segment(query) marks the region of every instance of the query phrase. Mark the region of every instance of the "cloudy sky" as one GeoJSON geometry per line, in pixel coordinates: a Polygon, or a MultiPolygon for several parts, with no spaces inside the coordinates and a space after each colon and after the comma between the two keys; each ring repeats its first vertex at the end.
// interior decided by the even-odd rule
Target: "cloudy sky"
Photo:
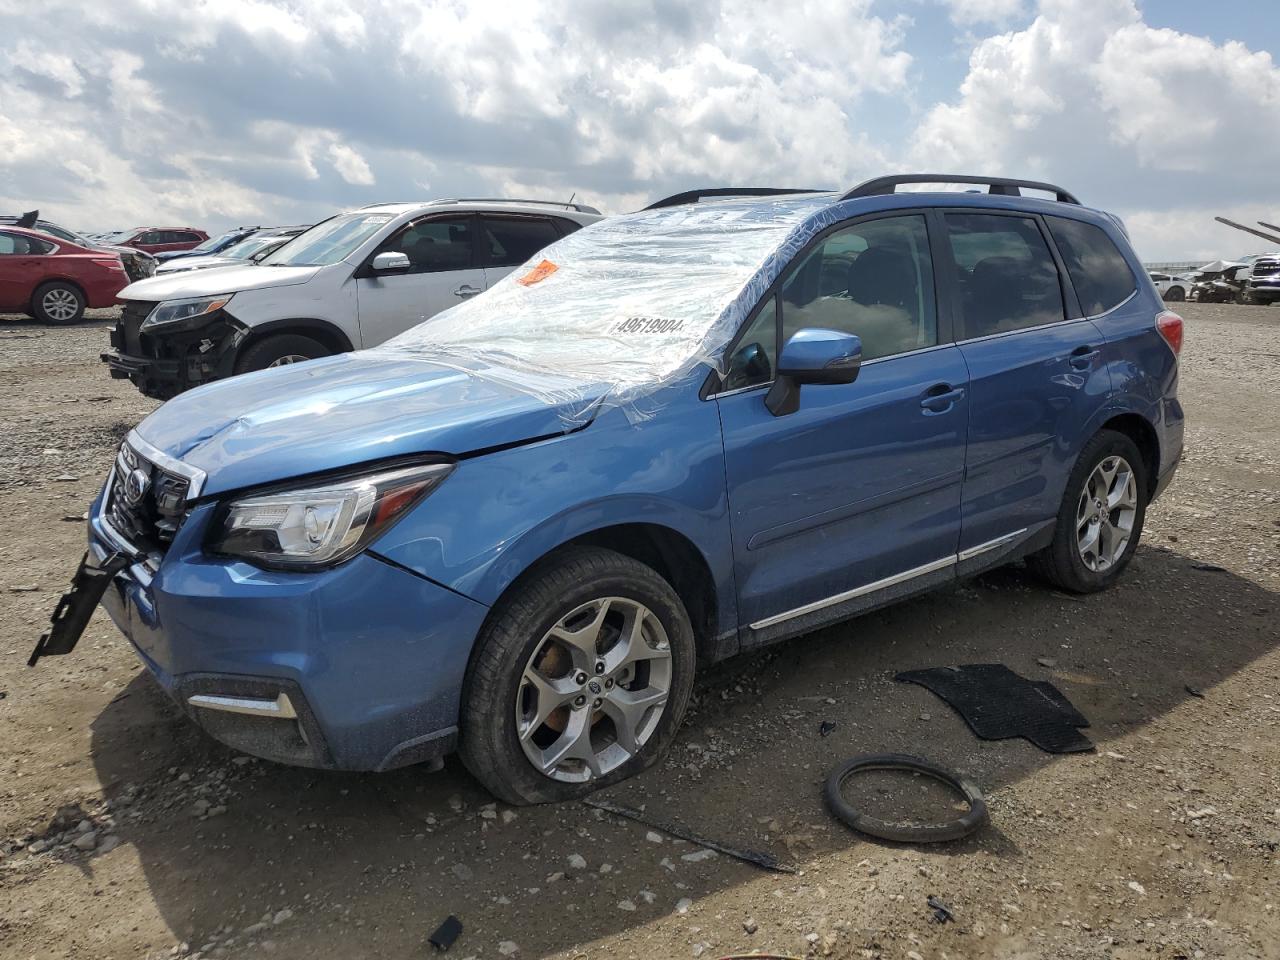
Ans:
{"type": "Polygon", "coordinates": [[[1213,222],[1213,216],[1280,222],[1280,2],[1271,0],[1001,0],[469,0],[0,0],[0,213],[32,209],[73,228],[309,222],[346,206],[383,200],[496,194],[581,199],[617,213],[678,189],[714,185],[846,186],[887,171],[916,170],[994,173],[1061,182],[1085,201],[1123,215],[1141,255],[1148,260],[1233,256],[1268,245],[1213,222]]]}

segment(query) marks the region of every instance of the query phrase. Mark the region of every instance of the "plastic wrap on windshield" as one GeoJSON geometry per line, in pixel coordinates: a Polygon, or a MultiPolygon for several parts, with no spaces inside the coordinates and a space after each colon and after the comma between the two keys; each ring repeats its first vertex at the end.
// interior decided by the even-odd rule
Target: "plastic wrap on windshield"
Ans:
{"type": "Polygon", "coordinates": [[[830,197],[768,202],[697,204],[604,219],[557,242],[490,287],[484,295],[451,308],[376,348],[375,352],[409,356],[463,371],[555,405],[569,425],[589,419],[601,405],[622,407],[632,419],[644,419],[656,412],[655,392],[703,365],[720,370],[725,346],[781,268],[808,239],[832,221],[830,197]]]}

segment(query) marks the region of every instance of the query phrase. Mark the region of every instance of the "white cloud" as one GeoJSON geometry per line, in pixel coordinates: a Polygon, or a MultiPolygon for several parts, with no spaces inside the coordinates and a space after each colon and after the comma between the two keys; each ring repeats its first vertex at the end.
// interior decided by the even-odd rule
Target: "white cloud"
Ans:
{"type": "Polygon", "coordinates": [[[921,27],[874,0],[772,2],[768,0],[525,0],[516,16],[505,0],[308,0],[233,0],[175,5],[167,0],[42,1],[37,15],[23,0],[0,0],[0,35],[23,38],[0,54],[6,85],[0,109],[0,209],[40,209],[76,227],[123,225],[162,218],[216,227],[232,222],[312,219],[341,206],[403,196],[513,192],[581,199],[615,211],[690,186],[750,183],[839,187],[888,170],[924,169],[1003,173],[1054,180],[1126,217],[1144,255],[1173,256],[1218,237],[1207,214],[1259,206],[1249,220],[1276,216],[1280,127],[1259,119],[1280,115],[1280,81],[1270,54],[1147,26],[1133,0],[941,0],[902,7],[970,50],[968,73],[956,90],[932,90],[930,65],[915,61],[907,44],[921,27]]]}
{"type": "Polygon", "coordinates": [[[960,25],[991,24],[1001,25],[1022,15],[1024,11],[1024,0],[942,0],[949,9],[952,20],[960,25]]]}
{"type": "Polygon", "coordinates": [[[1223,236],[1210,217],[1191,210],[1211,209],[1205,200],[1235,204],[1252,194],[1262,216],[1278,197],[1274,163],[1280,155],[1280,124],[1258,122],[1261,117],[1280,117],[1280,72],[1267,52],[1253,53],[1240,43],[1215,44],[1209,40],[1145,25],[1133,0],[1041,0],[1038,17],[1024,30],[986,38],[976,45],[957,98],[932,107],[918,127],[909,150],[912,165],[953,170],[994,171],[1063,183],[1088,201],[1111,208],[1126,218],[1140,254],[1151,257],[1176,256],[1179,250],[1204,249],[1203,236],[1223,236]],[[1175,208],[1186,212],[1178,221],[1190,232],[1163,232],[1154,228],[1175,208]]]}
{"type": "Polygon", "coordinates": [[[335,168],[344,180],[350,184],[371,185],[376,181],[367,162],[356,150],[342,143],[335,142],[330,144],[328,152],[335,168]]]}

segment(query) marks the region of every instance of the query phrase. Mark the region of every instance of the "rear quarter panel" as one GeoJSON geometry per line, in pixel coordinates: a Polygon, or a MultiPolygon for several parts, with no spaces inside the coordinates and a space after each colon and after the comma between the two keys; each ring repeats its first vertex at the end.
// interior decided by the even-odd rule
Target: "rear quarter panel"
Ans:
{"type": "Polygon", "coordinates": [[[1178,461],[1183,450],[1184,414],[1178,398],[1178,359],[1155,326],[1156,317],[1167,308],[1123,235],[1114,227],[1107,230],[1134,271],[1138,284],[1134,296],[1113,310],[1096,318],[1095,322],[1105,337],[1104,360],[1112,380],[1112,395],[1109,402],[1099,414],[1097,426],[1117,415],[1136,412],[1155,427],[1159,446],[1159,476],[1164,476],[1178,461]]]}

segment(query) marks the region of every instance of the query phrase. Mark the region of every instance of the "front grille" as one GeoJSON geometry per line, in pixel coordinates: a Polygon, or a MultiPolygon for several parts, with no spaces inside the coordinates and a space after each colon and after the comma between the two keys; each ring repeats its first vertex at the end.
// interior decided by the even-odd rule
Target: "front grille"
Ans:
{"type": "Polygon", "coordinates": [[[1263,258],[1256,261],[1252,268],[1252,273],[1254,277],[1267,276],[1280,273],[1280,259],[1272,258],[1263,258]]]}
{"type": "Polygon", "coordinates": [[[106,504],[106,516],[113,528],[132,545],[148,554],[165,553],[186,516],[185,504],[188,491],[188,480],[164,471],[139,456],[126,442],[121,446],[106,504]]]}

